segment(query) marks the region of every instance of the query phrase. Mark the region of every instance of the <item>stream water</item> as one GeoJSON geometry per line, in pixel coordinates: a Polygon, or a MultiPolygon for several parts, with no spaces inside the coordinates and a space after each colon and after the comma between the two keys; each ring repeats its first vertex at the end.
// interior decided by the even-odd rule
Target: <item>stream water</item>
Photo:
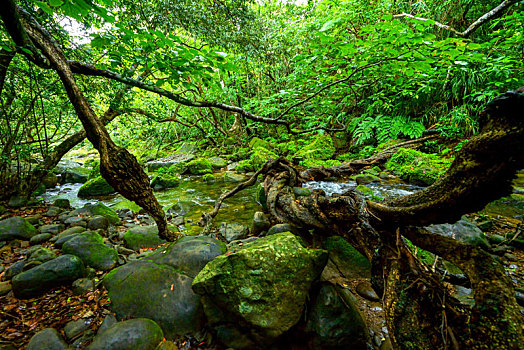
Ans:
{"type": "MultiPolygon", "coordinates": [[[[166,210],[179,202],[190,210],[184,217],[195,222],[199,220],[203,212],[211,211],[215,201],[221,194],[234,188],[237,183],[219,181],[211,182],[202,181],[202,176],[186,176],[181,179],[180,185],[175,188],[161,191],[155,191],[155,195],[160,203],[166,210]]],[[[256,199],[256,187],[253,186],[226,200],[215,221],[216,222],[234,222],[249,226],[255,212],[262,209],[256,199]]],[[[128,208],[137,212],[141,207],[119,195],[85,199],[77,197],[78,191],[82,184],[74,184],[68,183],[48,190],[42,197],[45,201],[50,203],[59,198],[68,199],[73,207],[77,208],[89,203],[102,202],[113,209],[128,208]]],[[[393,184],[381,182],[367,185],[373,192],[374,198],[388,198],[406,195],[418,191],[421,187],[398,183],[393,184]]],[[[357,186],[354,181],[342,182],[313,181],[305,184],[304,187],[312,189],[323,189],[327,195],[340,194],[357,186]]]]}

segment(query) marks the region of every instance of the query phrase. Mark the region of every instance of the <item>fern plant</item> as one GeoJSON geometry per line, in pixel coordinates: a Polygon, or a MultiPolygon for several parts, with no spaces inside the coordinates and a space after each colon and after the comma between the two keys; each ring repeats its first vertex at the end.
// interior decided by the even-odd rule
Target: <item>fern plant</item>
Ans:
{"type": "Polygon", "coordinates": [[[411,138],[416,138],[421,137],[425,129],[424,125],[420,122],[411,120],[408,117],[400,116],[378,115],[377,117],[365,116],[353,119],[350,128],[357,145],[361,145],[373,141],[377,141],[378,143],[382,143],[392,139],[395,139],[402,135],[411,138]]]}

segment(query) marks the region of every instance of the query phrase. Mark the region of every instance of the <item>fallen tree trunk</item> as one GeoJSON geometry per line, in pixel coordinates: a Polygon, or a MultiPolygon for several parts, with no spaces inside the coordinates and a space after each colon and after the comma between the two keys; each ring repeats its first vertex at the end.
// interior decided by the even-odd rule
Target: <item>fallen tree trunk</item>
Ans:
{"type": "MultiPolygon", "coordinates": [[[[433,185],[417,193],[384,203],[367,202],[357,191],[349,191],[338,197],[328,197],[319,189],[308,196],[295,196],[293,189],[312,178],[337,175],[355,170],[352,165],[301,172],[285,159],[279,159],[266,164],[264,185],[268,210],[274,223],[289,223],[320,236],[341,235],[372,261],[373,288],[382,296],[390,337],[395,347],[411,349],[463,349],[518,349],[524,341],[521,313],[515,298],[514,288],[501,263],[481,248],[428,232],[422,226],[436,223],[455,222],[461,215],[480,209],[493,200],[510,193],[511,182],[517,170],[524,167],[524,119],[521,112],[524,108],[524,89],[506,93],[489,104],[484,114],[484,125],[479,135],[465,144],[446,173],[433,185]],[[416,258],[408,247],[404,237],[416,245],[454,263],[467,275],[474,293],[475,305],[471,308],[459,303],[444,284],[442,276],[428,268],[416,258]]],[[[373,165],[374,160],[352,163],[373,165]]]]}

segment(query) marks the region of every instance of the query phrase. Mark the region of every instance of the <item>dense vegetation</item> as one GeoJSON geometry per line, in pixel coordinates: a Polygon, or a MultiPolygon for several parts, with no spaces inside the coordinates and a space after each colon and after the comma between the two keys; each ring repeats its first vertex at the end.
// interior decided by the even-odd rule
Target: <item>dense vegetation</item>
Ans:
{"type": "MultiPolygon", "coordinates": [[[[216,155],[238,163],[237,171],[256,172],[269,160],[283,156],[300,167],[338,166],[348,161],[373,157],[402,141],[437,135],[421,144],[420,151],[401,148],[384,166],[406,181],[431,186],[449,167],[457,153],[457,163],[467,158],[459,152],[467,140],[479,133],[488,104],[497,96],[524,85],[524,2],[505,0],[413,1],[311,0],[306,2],[230,0],[219,1],[37,0],[10,0],[0,11],[4,26],[0,26],[0,201],[17,196],[30,197],[68,151],[86,152],[94,148],[100,153],[100,162],[94,162],[89,184],[96,183],[101,194],[118,192],[144,207],[159,225],[160,236],[172,241],[162,209],[154,197],[142,165],[148,161],[171,155],[185,142],[195,143],[200,157],[178,167],[157,172],[175,184],[175,173],[187,172],[212,178],[213,164],[205,159],[216,155]],[[415,163],[428,168],[412,170],[415,163]]],[[[399,337],[396,341],[408,349],[410,340],[399,337]]],[[[429,340],[420,335],[420,344],[429,340]]],[[[464,161],[464,170],[472,165],[464,161]]]]}

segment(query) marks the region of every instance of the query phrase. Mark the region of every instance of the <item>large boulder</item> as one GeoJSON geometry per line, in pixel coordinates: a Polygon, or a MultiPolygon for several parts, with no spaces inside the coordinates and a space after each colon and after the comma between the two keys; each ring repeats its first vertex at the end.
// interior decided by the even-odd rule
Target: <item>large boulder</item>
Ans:
{"type": "Polygon", "coordinates": [[[15,216],[10,218],[0,221],[0,241],[6,241],[15,239],[28,240],[39,233],[37,229],[31,224],[26,220],[20,217],[15,216]]]}
{"type": "Polygon", "coordinates": [[[192,291],[191,286],[194,276],[210,261],[218,255],[225,252],[225,245],[213,238],[201,237],[184,237],[176,242],[157,250],[145,258],[131,262],[112,271],[104,278],[103,283],[107,289],[112,302],[111,307],[119,319],[124,319],[132,317],[147,317],[158,323],[163,330],[166,337],[170,337],[198,332],[204,324],[205,318],[199,296],[192,291]]]}
{"type": "Polygon", "coordinates": [[[180,182],[180,178],[176,176],[167,174],[159,174],[155,176],[154,176],[150,184],[153,189],[158,190],[162,190],[176,187],[178,186],[180,182]]]}
{"type": "Polygon", "coordinates": [[[58,257],[19,274],[12,279],[13,294],[18,298],[31,298],[40,295],[53,288],[63,285],[72,283],[75,280],[83,276],[85,270],[83,262],[77,257],[73,255],[63,255],[58,257]]]}
{"type": "Polygon", "coordinates": [[[90,232],[80,233],[65,242],[62,247],[62,252],[66,254],[72,254],[78,256],[85,264],[98,270],[105,271],[113,269],[116,265],[118,261],[118,258],[116,250],[105,245],[102,236],[94,232],[90,232]]]}
{"type": "Polygon", "coordinates": [[[98,176],[85,182],[80,188],[78,192],[78,197],[88,197],[108,195],[112,194],[116,192],[112,186],[102,177],[98,176]]]}
{"type": "Polygon", "coordinates": [[[166,169],[170,168],[174,170],[179,170],[174,172],[182,173],[188,168],[183,165],[196,158],[193,154],[175,154],[170,156],[160,159],[148,162],[147,164],[147,168],[149,172],[156,171],[159,169],[165,168],[166,169]]]}
{"type": "Polygon", "coordinates": [[[89,174],[90,170],[85,168],[80,165],[67,168],[63,168],[63,170],[59,172],[61,176],[60,181],[62,184],[67,183],[84,183],[88,181],[89,174]]]}
{"type": "Polygon", "coordinates": [[[347,278],[353,279],[354,278],[371,278],[371,264],[368,259],[359,252],[343,238],[339,236],[333,236],[326,239],[323,244],[324,249],[328,250],[330,259],[341,273],[347,278]]]}
{"type": "Polygon", "coordinates": [[[242,239],[246,237],[249,231],[248,227],[245,226],[238,223],[228,223],[222,222],[219,229],[219,234],[229,243],[235,240],[242,239]]]}
{"type": "Polygon", "coordinates": [[[96,336],[91,345],[86,348],[89,350],[154,350],[162,340],[164,336],[161,328],[153,320],[142,318],[138,318],[116,323],[100,334],[96,336]]]}
{"type": "Polygon", "coordinates": [[[155,224],[155,226],[136,226],[129,229],[123,236],[124,241],[126,247],[135,250],[139,250],[142,248],[153,248],[158,246],[163,243],[166,243],[166,241],[160,238],[158,234],[158,228],[155,224]]]}
{"type": "Polygon", "coordinates": [[[313,333],[313,348],[318,349],[348,349],[363,350],[367,349],[367,344],[368,329],[355,303],[355,298],[348,289],[338,287],[326,282],[321,284],[319,289],[315,296],[307,317],[306,330],[313,333]]]}
{"type": "Polygon", "coordinates": [[[212,165],[207,159],[203,158],[198,158],[187,163],[188,169],[189,174],[200,175],[211,173],[213,172],[213,168],[212,165]]]}
{"type": "Polygon", "coordinates": [[[301,240],[289,232],[285,232],[262,238],[245,244],[240,248],[219,256],[206,265],[193,282],[193,290],[202,296],[205,311],[211,326],[216,329],[219,340],[228,346],[242,348],[251,348],[265,346],[296,324],[301,317],[309,290],[313,282],[321,273],[327,260],[327,251],[306,248],[301,244],[301,240]]]}
{"type": "Polygon", "coordinates": [[[217,157],[212,157],[207,159],[210,163],[213,169],[220,170],[218,169],[224,168],[227,166],[227,162],[223,158],[217,157]]]}
{"type": "Polygon", "coordinates": [[[66,350],[68,347],[67,343],[63,340],[58,331],[52,328],[45,328],[34,335],[30,340],[26,350],[66,350]]]}

